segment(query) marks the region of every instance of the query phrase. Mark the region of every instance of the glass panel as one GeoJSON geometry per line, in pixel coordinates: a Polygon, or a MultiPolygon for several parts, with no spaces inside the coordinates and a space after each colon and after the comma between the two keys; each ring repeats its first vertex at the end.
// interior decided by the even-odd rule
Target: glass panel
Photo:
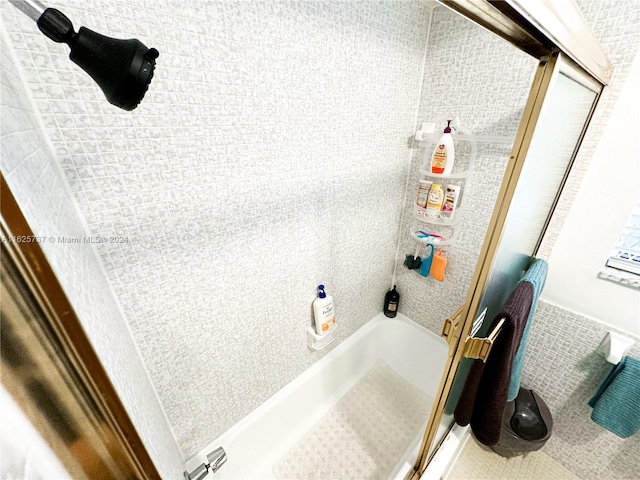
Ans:
{"type": "MultiPolygon", "coordinates": [[[[527,269],[543,235],[563,184],[574,157],[600,91],[600,85],[583,78],[569,63],[560,58],[551,80],[519,179],[507,215],[504,227],[487,282],[484,288],[481,302],[476,314],[476,319],[486,308],[485,321],[477,334],[480,338],[487,336],[489,325],[527,269]]],[[[445,414],[454,412],[463,386],[468,376],[471,360],[463,359],[460,365],[445,408],[445,414]]],[[[451,421],[446,415],[442,422],[451,421]]]]}
{"type": "Polygon", "coordinates": [[[494,317],[529,265],[530,257],[534,255],[558,196],[598,94],[574,80],[560,70],[553,80],[544,102],[540,117],[508,213],[499,247],[493,265],[490,280],[487,285],[479,313],[486,307],[488,320],[494,317]]]}

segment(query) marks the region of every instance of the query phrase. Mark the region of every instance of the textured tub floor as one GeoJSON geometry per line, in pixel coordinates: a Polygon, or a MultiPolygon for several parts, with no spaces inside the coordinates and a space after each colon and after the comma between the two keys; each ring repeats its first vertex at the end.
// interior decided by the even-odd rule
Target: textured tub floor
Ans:
{"type": "Polygon", "coordinates": [[[432,404],[432,399],[403,379],[385,363],[380,361],[306,433],[304,437],[285,454],[273,468],[273,475],[280,480],[384,479],[389,475],[426,420],[432,404]]]}
{"type": "Polygon", "coordinates": [[[445,480],[580,480],[577,476],[540,451],[532,452],[524,456],[505,458],[497,454],[488,448],[480,445],[472,436],[467,442],[450,472],[445,480]]]}

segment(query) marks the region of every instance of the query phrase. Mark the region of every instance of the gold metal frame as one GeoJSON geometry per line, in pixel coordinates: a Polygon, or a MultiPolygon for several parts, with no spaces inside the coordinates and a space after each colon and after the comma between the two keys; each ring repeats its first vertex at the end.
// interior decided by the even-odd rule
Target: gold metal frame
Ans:
{"type": "Polygon", "coordinates": [[[88,339],[73,309],[38,243],[27,241],[35,238],[6,183],[4,176],[0,175],[2,251],[2,351],[2,383],[53,450],[73,478],[135,479],[161,479],[137,432],[88,339]]]}
{"type": "MultiPolygon", "coordinates": [[[[551,55],[542,59],[539,63],[512,149],[510,157],[472,280],[465,304],[451,318],[446,320],[442,331],[450,344],[449,353],[439,387],[413,470],[406,476],[407,480],[418,480],[426,468],[432,447],[459,364],[464,357],[481,357],[491,345],[491,339],[481,339],[473,345],[466,342],[467,336],[472,328],[475,314],[478,310],[502,234],[509,209],[540,115],[544,100],[555,77],[561,71],[585,86],[597,92],[601,91],[603,86],[555,50],[551,55]],[[465,321],[455,320],[458,316],[465,321]],[[570,72],[564,70],[575,69],[570,72]]],[[[597,103],[600,95],[597,95],[573,154],[568,170],[571,166],[597,103]]],[[[550,217],[557,202],[557,196],[549,215],[550,217]]],[[[566,175],[559,189],[562,189],[566,175]]],[[[492,335],[496,334],[499,329],[495,329],[492,335]]]]}
{"type": "Polygon", "coordinates": [[[562,0],[437,0],[437,1],[505,39],[523,51],[539,59],[550,54],[555,50],[561,51],[592,76],[604,85],[608,84],[612,76],[613,66],[597,42],[590,27],[579,10],[573,2],[562,0]]]}

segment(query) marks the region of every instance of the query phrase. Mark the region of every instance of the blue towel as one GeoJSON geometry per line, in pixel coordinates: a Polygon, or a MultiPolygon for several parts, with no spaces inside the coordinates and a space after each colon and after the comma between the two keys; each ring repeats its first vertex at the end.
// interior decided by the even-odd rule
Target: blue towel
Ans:
{"type": "Polygon", "coordinates": [[[513,361],[511,377],[507,399],[507,401],[513,401],[517,396],[520,388],[522,372],[524,365],[524,359],[526,351],[528,337],[531,325],[532,325],[538,299],[544,287],[547,275],[548,265],[546,261],[542,259],[534,259],[534,260],[520,282],[529,282],[533,287],[533,300],[521,341],[513,361]]]}
{"type": "Polygon", "coordinates": [[[613,368],[594,397],[587,403],[593,408],[591,419],[596,423],[622,438],[626,438],[637,432],[640,428],[640,361],[626,355],[618,365],[613,368]]]}

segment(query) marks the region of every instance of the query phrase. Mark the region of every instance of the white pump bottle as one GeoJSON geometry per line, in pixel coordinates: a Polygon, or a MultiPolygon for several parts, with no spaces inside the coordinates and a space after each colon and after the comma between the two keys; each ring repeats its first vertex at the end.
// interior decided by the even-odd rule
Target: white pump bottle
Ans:
{"type": "Polygon", "coordinates": [[[336,326],[334,305],[332,296],[326,294],[324,285],[318,285],[318,297],[314,300],[313,305],[315,328],[318,335],[322,335],[326,334],[336,326]]]}

